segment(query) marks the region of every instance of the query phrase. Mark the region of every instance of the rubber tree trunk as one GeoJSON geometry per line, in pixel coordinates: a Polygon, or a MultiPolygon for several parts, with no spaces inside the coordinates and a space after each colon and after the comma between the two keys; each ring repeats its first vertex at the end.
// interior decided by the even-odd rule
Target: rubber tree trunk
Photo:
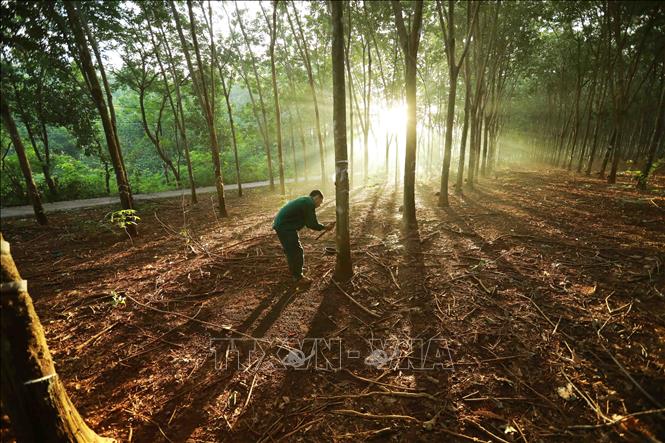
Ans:
{"type": "Polygon", "coordinates": [[[481,172],[480,175],[486,178],[487,174],[487,159],[488,155],[489,133],[489,123],[490,119],[487,113],[484,118],[483,134],[482,155],[482,163],[480,169],[481,172]]]}
{"type": "MultiPolygon", "coordinates": [[[[365,111],[365,122],[363,138],[364,147],[363,172],[363,181],[366,186],[368,181],[369,171],[369,140],[370,118],[371,93],[372,81],[372,67],[371,44],[369,39],[367,39],[367,86],[364,113],[365,111]]],[[[364,0],[364,10],[367,11],[367,2],[364,0]]]]}
{"type": "Polygon", "coordinates": [[[589,156],[588,163],[585,172],[585,176],[590,176],[591,172],[594,162],[600,136],[599,135],[601,123],[601,119],[596,117],[596,122],[594,132],[592,145],[591,150],[589,156]]]}
{"type": "MultiPolygon", "coordinates": [[[[49,190],[49,193],[52,198],[57,198],[57,189],[50,172],[50,162],[45,160],[40,154],[34,134],[28,118],[26,114],[19,113],[19,117],[23,122],[31,145],[43,172],[45,181],[49,190]]],[[[44,125],[40,123],[43,128],[44,126],[44,134],[42,137],[43,142],[46,150],[48,150],[48,140],[44,125]]],[[[16,94],[17,102],[17,107],[24,106],[19,100],[18,94],[16,94]]]]}
{"type": "Polygon", "coordinates": [[[271,65],[271,74],[274,100],[276,134],[279,168],[280,192],[282,196],[286,195],[285,185],[283,151],[281,124],[281,115],[279,97],[279,93],[277,83],[277,77],[275,59],[275,49],[277,30],[277,1],[275,0],[273,4],[272,22],[269,48],[271,65]]]}
{"type": "MultiPolygon", "coordinates": [[[[349,12],[347,15],[347,39],[345,49],[345,64],[349,86],[348,90],[349,104],[349,145],[348,149],[350,152],[350,158],[348,172],[351,182],[353,179],[354,166],[353,162],[354,140],[353,92],[353,79],[351,71],[350,58],[350,48],[352,25],[350,10],[351,6],[349,3],[349,12]]],[[[349,187],[353,186],[350,182],[349,187]]]]}
{"type": "MultiPolygon", "coordinates": [[[[192,6],[192,1],[188,0],[187,3],[190,21],[189,21],[193,47],[197,62],[199,78],[199,83],[201,87],[200,94],[205,107],[209,132],[211,153],[213,162],[215,178],[215,183],[218,200],[218,209],[220,216],[227,217],[228,215],[225,204],[225,196],[222,166],[220,156],[220,147],[217,135],[215,111],[216,110],[215,97],[215,71],[214,67],[216,63],[216,49],[214,44],[212,27],[209,28],[210,36],[210,90],[208,93],[208,87],[206,83],[205,66],[202,61],[201,53],[196,32],[197,28],[192,6]]],[[[210,11],[210,19],[212,24],[212,11],[210,11]]]]}
{"type": "MultiPolygon", "coordinates": [[[[113,131],[113,135],[115,139],[115,143],[118,147],[117,154],[122,165],[122,172],[124,175],[124,181],[127,185],[129,190],[129,180],[126,169],[124,166],[124,161],[118,134],[117,131],[117,121],[113,103],[113,99],[111,90],[104,66],[103,60],[96,40],[94,36],[91,32],[84,15],[79,17],[86,37],[89,42],[96,60],[103,86],[111,124],[113,131]]],[[[133,208],[133,197],[130,189],[129,198],[133,208]]],[[[76,11],[79,11],[78,6],[76,6],[76,11]]],[[[135,226],[134,228],[128,232],[135,230],[135,226]]]]}
{"type": "Polygon", "coordinates": [[[416,122],[416,73],[417,67],[415,61],[415,55],[412,54],[413,60],[407,61],[406,73],[405,77],[406,81],[406,100],[408,112],[407,117],[406,140],[404,170],[404,209],[403,220],[405,227],[415,227],[417,224],[415,202],[415,178],[417,141],[416,122]]]}
{"type": "Polygon", "coordinates": [[[1,350],[2,380],[1,387],[3,408],[9,415],[12,429],[19,442],[75,442],[86,443],[115,441],[113,439],[100,437],[87,426],[68,396],[61,380],[56,373],[41,323],[36,313],[30,296],[27,290],[27,282],[21,278],[10,252],[10,247],[0,233],[0,258],[2,282],[1,289],[1,350]]]}
{"type": "Polygon", "coordinates": [[[298,122],[298,129],[302,147],[303,171],[303,178],[306,183],[308,180],[308,157],[307,142],[306,140],[299,108],[296,106],[296,114],[298,122]]]}
{"type": "Polygon", "coordinates": [[[605,174],[608,163],[611,158],[612,158],[613,152],[616,149],[617,131],[616,125],[612,131],[605,153],[599,174],[599,178],[605,178],[605,174]]]}
{"type": "Polygon", "coordinates": [[[43,209],[40,195],[33,178],[31,168],[25,152],[25,148],[20,137],[14,120],[8,105],[5,99],[1,99],[0,102],[2,121],[9,135],[18,157],[21,170],[25,180],[29,198],[33,207],[37,222],[41,225],[47,225],[48,221],[43,209]]]}
{"type": "Polygon", "coordinates": [[[242,198],[242,186],[239,163],[239,159],[236,134],[230,98],[230,90],[227,88],[226,83],[221,66],[219,66],[219,72],[227,109],[228,118],[231,131],[234,154],[237,187],[238,191],[238,196],[242,198]]]}
{"type": "MultiPolygon", "coordinates": [[[[192,41],[199,69],[195,70],[190,56],[187,43],[180,22],[179,14],[172,0],[170,5],[188,68],[191,73],[195,91],[202,109],[206,118],[206,123],[209,134],[210,148],[215,177],[215,183],[218,200],[218,209],[220,216],[224,217],[228,216],[225,205],[224,186],[220,159],[219,154],[219,147],[215,125],[214,113],[214,91],[209,98],[203,71],[203,65],[196,35],[196,26],[191,1],[187,2],[190,19],[190,28],[192,36],[192,41]]],[[[213,69],[210,74],[214,73],[213,69]]]]}
{"type": "Polygon", "coordinates": [[[417,111],[416,107],[417,103],[416,89],[417,77],[417,58],[422,22],[423,1],[415,1],[413,17],[409,22],[409,30],[407,31],[402,13],[402,8],[399,0],[393,0],[392,5],[405,63],[405,85],[407,109],[406,136],[404,171],[403,227],[407,230],[413,230],[417,229],[415,194],[416,157],[417,143],[417,111]]]}
{"type": "Polygon", "coordinates": [[[647,186],[647,182],[654,162],[656,152],[658,148],[660,140],[662,140],[663,128],[665,124],[665,88],[661,81],[661,89],[659,101],[658,112],[656,119],[656,123],[650,140],[649,149],[646,162],[637,182],[637,189],[646,190],[647,186]]]}
{"type": "MultiPolygon", "coordinates": [[[[65,1],[64,5],[71,30],[74,36],[83,73],[86,78],[92,98],[99,113],[116,178],[122,210],[133,210],[133,204],[130,186],[121,153],[115,128],[96,73],[78,12],[72,1],[65,1]]],[[[126,228],[129,235],[133,237],[138,234],[135,225],[131,224],[126,228]]]]}
{"type": "Polygon", "coordinates": [[[384,169],[386,177],[386,181],[388,179],[389,175],[389,170],[390,148],[390,144],[391,140],[390,139],[389,134],[386,130],[385,139],[385,156],[384,169]]]}
{"type": "Polygon", "coordinates": [[[460,144],[458,171],[456,181],[456,188],[455,190],[456,194],[461,194],[463,190],[463,183],[467,138],[469,130],[469,115],[471,107],[470,95],[471,91],[469,58],[468,57],[464,60],[465,70],[465,94],[464,117],[462,133],[460,144]]]}
{"type": "Polygon", "coordinates": [[[289,139],[290,147],[292,155],[293,168],[294,178],[294,182],[298,182],[299,177],[298,172],[298,165],[295,146],[294,127],[293,119],[290,116],[289,121],[289,133],[290,137],[289,139]]]}
{"type": "MultiPolygon", "coordinates": [[[[272,164],[271,152],[266,108],[263,97],[263,92],[259,78],[256,59],[251,47],[250,42],[245,29],[242,17],[238,8],[237,1],[234,1],[235,8],[237,13],[238,23],[241,30],[247,51],[250,56],[253,74],[256,83],[262,119],[263,124],[257,119],[263,138],[270,184],[270,190],[274,192],[274,176],[272,164]]],[[[253,104],[253,109],[255,109],[254,102],[249,83],[245,77],[245,79],[253,104]]]]}
{"type": "MultiPolygon", "coordinates": [[[[312,96],[315,114],[316,130],[319,148],[321,177],[321,182],[324,188],[327,182],[325,162],[325,157],[324,142],[322,134],[319,108],[309,52],[309,48],[302,27],[297,11],[294,12],[295,19],[298,26],[298,33],[300,37],[300,42],[297,37],[295,39],[304,62],[308,78],[308,82],[312,96]]],[[[296,31],[294,27],[287,7],[287,16],[291,28],[294,35],[296,35],[296,31]]]]}
{"type": "MultiPolygon", "coordinates": [[[[444,152],[442,167],[440,189],[438,204],[439,207],[445,207],[449,206],[448,195],[448,189],[449,175],[452,152],[452,131],[454,122],[455,102],[457,86],[457,71],[455,65],[449,70],[450,78],[450,85],[448,99],[444,152]]],[[[454,51],[454,45],[452,50],[454,51]]]]}
{"type": "Polygon", "coordinates": [[[154,134],[150,130],[145,107],[145,98],[146,90],[144,86],[140,84],[138,93],[139,97],[139,105],[141,117],[141,121],[144,131],[155,148],[159,157],[165,166],[165,176],[168,184],[168,170],[170,169],[174,176],[178,190],[181,186],[180,173],[167,153],[162,146],[160,136],[163,112],[167,96],[164,96],[158,115],[156,128],[154,134]]]}
{"type": "Polygon", "coordinates": [[[395,133],[395,141],[394,174],[395,188],[399,187],[400,179],[399,155],[399,139],[395,133]]]}
{"type": "MultiPolygon", "coordinates": [[[[469,187],[473,189],[475,174],[476,152],[475,148],[478,129],[477,107],[472,104],[471,108],[470,121],[470,137],[469,153],[468,176],[467,183],[469,187]]],[[[475,100],[478,100],[477,96],[475,100]]]]}
{"type": "Polygon", "coordinates": [[[346,133],[346,95],[344,77],[344,45],[343,14],[344,2],[331,2],[332,16],[332,60],[333,82],[333,113],[336,177],[335,183],[336,195],[336,241],[337,251],[334,278],[339,281],[348,281],[353,274],[350,250],[349,219],[349,187],[348,164],[346,133]]]}
{"type": "MultiPolygon", "coordinates": [[[[620,113],[615,119],[615,135],[614,142],[612,145],[613,148],[611,153],[612,161],[610,171],[607,178],[607,182],[610,184],[616,183],[616,177],[619,163],[622,158],[623,152],[623,145],[624,121],[623,117],[620,113]]],[[[605,167],[603,167],[603,172],[605,171],[605,167]]]]}
{"type": "MultiPolygon", "coordinates": [[[[173,78],[177,106],[175,106],[169,88],[168,80],[165,69],[161,60],[158,49],[155,50],[155,55],[158,62],[172,111],[177,130],[176,137],[178,137],[178,133],[182,137],[190,187],[192,204],[197,204],[196,188],[191,161],[188,140],[187,140],[181,96],[178,76],[173,63],[173,57],[167,40],[163,31],[161,31],[161,35],[169,62],[171,74],[173,78]]],[[[153,44],[157,48],[152,29],[152,24],[148,20],[148,26],[153,44]]]]}

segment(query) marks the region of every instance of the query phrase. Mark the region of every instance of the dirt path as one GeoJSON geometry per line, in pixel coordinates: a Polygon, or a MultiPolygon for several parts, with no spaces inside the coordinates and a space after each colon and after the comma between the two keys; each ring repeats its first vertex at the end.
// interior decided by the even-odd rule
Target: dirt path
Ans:
{"type": "MultiPolygon", "coordinates": [[[[513,441],[612,441],[624,438],[639,442],[665,432],[655,412],[628,418],[628,414],[661,408],[665,394],[665,302],[665,259],[664,198],[558,172],[528,171],[506,173],[453,200],[449,210],[436,209],[435,185],[418,188],[419,233],[407,237],[399,230],[401,198],[390,185],[375,185],[353,193],[352,243],[355,277],[339,288],[329,279],[335,257],[323,254],[323,247],[335,244],[331,235],[315,242],[315,232],[302,235],[309,275],[318,279],[308,291],[296,295],[289,287],[286,266],[269,224],[280,201],[255,189],[246,199],[229,198],[231,218],[218,221],[208,203],[184,208],[179,200],[153,202],[142,208],[141,238],[132,246],[123,234],[101,229],[99,208],[58,215],[53,227],[42,228],[23,220],[3,222],[3,233],[11,243],[17,264],[29,285],[61,375],[75,403],[96,431],[131,441],[353,441],[374,439],[402,441],[463,441],[471,438],[513,441]]],[[[330,202],[319,211],[321,220],[331,220],[335,209],[330,202]]]]}

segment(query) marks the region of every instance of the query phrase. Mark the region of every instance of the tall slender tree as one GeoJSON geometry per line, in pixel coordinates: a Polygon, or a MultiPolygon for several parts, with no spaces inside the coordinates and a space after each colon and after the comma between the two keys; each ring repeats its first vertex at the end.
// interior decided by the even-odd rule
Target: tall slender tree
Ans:
{"type": "Polygon", "coordinates": [[[333,102],[333,117],[335,152],[336,176],[335,184],[336,190],[336,239],[337,251],[335,271],[335,280],[345,281],[349,280],[353,274],[350,250],[349,220],[349,187],[348,164],[346,137],[346,97],[344,75],[344,55],[343,2],[331,2],[332,37],[333,102]]]}
{"type": "Polygon", "coordinates": [[[455,0],[449,0],[444,16],[442,4],[442,0],[437,0],[436,4],[439,21],[443,36],[445,52],[447,59],[449,83],[447,111],[445,135],[445,141],[443,163],[442,167],[440,189],[438,204],[441,208],[449,205],[448,198],[448,186],[450,165],[452,154],[452,141],[458,76],[468,50],[471,40],[472,25],[476,18],[478,13],[478,8],[477,3],[471,3],[466,6],[474,10],[471,26],[468,27],[467,34],[464,41],[464,46],[459,61],[457,61],[456,48],[456,41],[455,14],[454,10],[455,6],[455,0]]]}
{"type": "Polygon", "coordinates": [[[23,144],[8,104],[4,96],[4,90],[0,102],[0,106],[2,121],[9,135],[19,160],[20,167],[24,177],[29,198],[32,204],[36,220],[41,225],[47,225],[48,222],[42,206],[40,194],[33,179],[31,167],[25,152],[25,148],[23,144]]]}
{"type": "Polygon", "coordinates": [[[268,21],[266,16],[266,19],[270,34],[270,44],[269,49],[271,65],[271,76],[274,99],[275,115],[275,124],[279,166],[280,191],[282,196],[286,195],[285,185],[283,151],[282,139],[281,116],[275,58],[275,49],[277,34],[277,16],[278,0],[273,0],[272,22],[268,21]]]}
{"type": "Polygon", "coordinates": [[[391,2],[405,65],[405,83],[407,110],[405,157],[404,168],[404,185],[403,222],[406,229],[417,229],[417,224],[415,200],[415,182],[417,138],[416,110],[417,57],[421,34],[423,11],[423,0],[415,0],[413,7],[414,11],[408,20],[409,28],[406,27],[401,4],[399,0],[393,0],[391,2]]]}
{"type": "MultiPolygon", "coordinates": [[[[73,35],[79,61],[83,75],[101,119],[111,160],[115,173],[122,209],[127,210],[133,210],[133,203],[130,186],[128,180],[116,130],[116,126],[113,122],[111,111],[114,107],[105,100],[95,69],[81,19],[76,6],[73,1],[65,1],[64,5],[71,31],[73,35]]],[[[136,236],[138,233],[134,224],[129,224],[126,229],[130,236],[136,236]]],[[[98,62],[101,68],[101,58],[98,62]]],[[[92,37],[89,32],[87,37],[92,37]]]]}
{"type": "MultiPolygon", "coordinates": [[[[263,90],[258,72],[256,57],[251,47],[249,38],[245,28],[241,13],[238,7],[237,1],[234,0],[238,23],[244,40],[245,46],[251,62],[252,70],[257,90],[262,120],[257,119],[264,143],[264,147],[266,151],[266,158],[270,185],[270,189],[274,191],[274,175],[272,165],[272,156],[271,151],[266,108],[263,97],[263,90]]],[[[254,113],[256,113],[256,107],[250,85],[245,75],[244,79],[252,100],[254,113]]]]}
{"type": "Polygon", "coordinates": [[[151,20],[150,21],[149,11],[145,11],[147,25],[153,47],[154,47],[155,55],[161,73],[166,95],[168,98],[175,123],[176,129],[176,138],[180,137],[182,141],[186,159],[192,205],[197,203],[196,186],[191,161],[189,145],[187,138],[180,88],[180,80],[176,70],[169,44],[164,33],[163,29],[160,29],[161,35],[161,40],[160,44],[157,43],[151,20]],[[160,45],[165,48],[169,65],[176,97],[175,105],[172,96],[166,71],[160,55],[160,45]]]}
{"type": "Polygon", "coordinates": [[[324,141],[321,129],[320,115],[318,102],[312,67],[309,46],[303,30],[302,25],[297,11],[293,3],[295,21],[298,29],[297,34],[288,8],[286,8],[287,16],[292,32],[296,37],[295,41],[300,54],[306,69],[309,84],[314,106],[317,138],[319,146],[321,181],[324,187],[327,181],[326,176],[324,141]]]}
{"type": "MultiPolygon", "coordinates": [[[[225,204],[224,188],[219,151],[219,147],[214,115],[214,89],[209,90],[205,80],[204,68],[196,34],[196,24],[191,1],[187,2],[190,21],[190,29],[192,37],[192,42],[197,62],[198,69],[195,70],[189,53],[188,44],[181,25],[179,13],[174,2],[171,0],[170,5],[188,68],[192,77],[194,88],[205,117],[209,135],[211,153],[215,176],[215,183],[218,200],[218,209],[219,213],[223,218],[228,215],[225,204]]],[[[211,71],[211,88],[214,88],[214,60],[210,63],[213,68],[211,71]]],[[[214,47],[210,49],[214,58],[214,47]]]]}

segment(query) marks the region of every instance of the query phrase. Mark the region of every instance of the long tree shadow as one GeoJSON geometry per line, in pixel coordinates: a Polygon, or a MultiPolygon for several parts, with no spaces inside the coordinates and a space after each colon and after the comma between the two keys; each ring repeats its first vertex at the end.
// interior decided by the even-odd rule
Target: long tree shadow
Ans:
{"type": "MultiPolygon", "coordinates": [[[[289,397],[289,403],[282,406],[284,410],[272,413],[270,420],[256,431],[252,432],[252,425],[248,419],[242,420],[237,432],[245,431],[264,437],[269,433],[274,438],[289,433],[292,429],[283,427],[288,425],[288,418],[298,417],[298,423],[310,420],[310,412],[299,412],[299,405],[310,396],[317,386],[328,386],[348,383],[349,377],[340,372],[334,372],[342,363],[345,370],[354,367],[359,363],[354,359],[348,361],[344,359],[345,351],[352,349],[357,350],[365,346],[360,337],[346,334],[339,336],[342,331],[355,330],[354,326],[370,320],[366,314],[349,304],[332,282],[328,282],[321,288],[316,290],[322,297],[310,322],[308,330],[301,338],[288,340],[292,346],[299,350],[305,355],[315,356],[315,360],[310,360],[306,368],[280,368],[286,371],[279,388],[275,390],[265,390],[254,394],[252,405],[243,415],[248,416],[265,414],[265,405],[273,402],[275,398],[289,397]],[[337,338],[341,347],[337,349],[337,338]]],[[[376,231],[377,207],[384,200],[385,186],[380,186],[374,191],[374,195],[362,192],[363,202],[359,205],[354,201],[354,212],[364,212],[363,220],[352,224],[353,233],[372,231],[376,231]]],[[[362,242],[356,234],[353,244],[357,248],[362,242]]],[[[353,291],[352,285],[341,283],[349,291],[353,291]]],[[[314,295],[311,291],[306,295],[310,297],[314,295]]]]}
{"type": "MultiPolygon", "coordinates": [[[[240,356],[246,356],[248,349],[254,345],[239,335],[222,331],[214,331],[217,336],[210,336],[211,342],[218,341],[224,345],[214,349],[217,356],[223,355],[231,341],[228,339],[241,339],[232,341],[238,349],[234,359],[225,362],[222,368],[216,367],[210,359],[191,375],[187,381],[171,394],[169,399],[162,405],[160,410],[151,416],[151,420],[136,430],[137,441],[156,441],[161,439],[164,431],[172,441],[185,441],[197,429],[203,426],[214,417],[210,416],[209,408],[229,387],[236,373],[241,367],[240,356]],[[161,429],[157,423],[168,423],[175,412],[178,411],[176,426],[161,429]]],[[[248,333],[250,327],[268,307],[273,299],[277,301],[252,332],[253,337],[260,339],[277,319],[282,311],[293,298],[292,284],[288,282],[274,285],[270,293],[235,330],[244,334],[248,333]]],[[[211,332],[203,326],[201,330],[191,332],[211,332]]]]}
{"type": "MultiPolygon", "coordinates": [[[[550,318],[548,322],[558,318],[559,328],[574,336],[581,343],[587,342],[581,350],[583,364],[593,367],[599,364],[604,370],[615,374],[617,378],[612,381],[612,389],[626,393],[619,381],[622,377],[610,360],[604,354],[599,352],[598,345],[589,343],[586,337],[593,336],[593,332],[598,326],[594,326],[596,319],[571,311],[569,303],[555,294],[567,292],[558,288],[552,288],[540,279],[535,278],[533,274],[526,271],[515,264],[501,257],[504,252],[516,244],[510,241],[510,236],[504,238],[499,242],[483,242],[479,236],[475,239],[481,249],[487,253],[489,258],[499,265],[499,270],[504,274],[511,274],[518,277],[512,279],[502,293],[505,297],[513,286],[525,294],[531,295],[534,303],[547,314],[550,318]]],[[[540,247],[536,249],[545,263],[554,262],[567,253],[568,246],[558,238],[550,236],[545,236],[547,240],[553,241],[547,249],[540,247]]],[[[524,228],[524,220],[506,211],[501,211],[501,216],[504,221],[509,220],[508,225],[516,231],[530,233],[533,229],[532,225],[524,228]]],[[[539,318],[535,321],[541,325],[528,321],[525,326],[536,334],[543,333],[543,319],[539,318]]],[[[529,360],[530,365],[524,364],[519,367],[523,369],[530,367],[536,357],[542,362],[546,357],[544,349],[529,360]]],[[[507,349],[524,348],[523,344],[512,342],[507,349]]],[[[498,301],[492,300],[492,296],[483,296],[481,299],[496,305],[498,301]]],[[[539,383],[536,388],[547,393],[547,385],[539,383]]],[[[530,244],[523,242],[517,246],[532,248],[530,244]]],[[[492,276],[478,274],[487,282],[492,276]]],[[[490,195],[491,201],[497,201],[497,196],[490,195]]],[[[550,383],[562,383],[553,378],[550,383]]],[[[506,343],[502,343],[501,349],[506,350],[506,343]]],[[[506,283],[498,280],[498,286],[506,283]]],[[[519,319],[514,326],[518,330],[519,319]]],[[[485,206],[476,204],[477,208],[485,206]]],[[[656,383],[651,379],[650,385],[656,383]]],[[[543,237],[543,233],[539,233],[539,237],[543,237]]],[[[661,391],[654,388],[655,392],[661,391]]]]}
{"type": "MultiPolygon", "coordinates": [[[[223,371],[213,371],[205,364],[191,375],[188,382],[175,392],[159,411],[152,415],[152,421],[144,425],[136,434],[138,439],[147,441],[160,437],[162,431],[155,424],[168,422],[175,410],[182,410],[183,403],[188,405],[185,411],[178,415],[177,427],[165,429],[170,438],[180,441],[189,437],[197,430],[213,419],[219,419],[219,417],[211,417],[207,410],[222,398],[232,385],[237,388],[234,377],[238,372],[238,364],[225,364],[223,371]]],[[[234,329],[243,334],[249,334],[259,340],[265,336],[294,298],[301,295],[294,292],[292,283],[288,282],[273,285],[268,295],[261,298],[261,300],[240,324],[234,329]],[[250,329],[258,320],[258,322],[250,334],[250,329]]],[[[336,307],[339,303],[332,303],[325,295],[323,306],[325,314],[321,314],[321,308],[311,324],[315,325],[325,325],[327,317],[335,312],[329,307],[336,307]]],[[[240,270],[247,278],[252,279],[254,270],[240,270]]],[[[219,430],[219,436],[225,439],[230,436],[229,430],[219,430]]],[[[242,248],[233,255],[241,257],[244,253],[242,248]]],[[[324,214],[333,208],[322,208],[324,214]]],[[[276,252],[278,248],[275,243],[271,248],[276,252]]],[[[241,349],[238,355],[249,349],[241,349]]],[[[258,401],[256,393],[253,405],[258,401]]],[[[230,334],[229,339],[239,336],[230,334]]],[[[323,294],[331,292],[327,288],[323,294]]],[[[251,343],[244,343],[251,348],[251,343]]],[[[217,354],[224,351],[220,348],[217,354]]]]}

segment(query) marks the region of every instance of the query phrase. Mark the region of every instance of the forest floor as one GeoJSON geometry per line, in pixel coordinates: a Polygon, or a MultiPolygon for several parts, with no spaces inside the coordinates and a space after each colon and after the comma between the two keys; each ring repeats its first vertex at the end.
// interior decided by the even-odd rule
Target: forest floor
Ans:
{"type": "MultiPolygon", "coordinates": [[[[230,219],[217,219],[207,198],[194,208],[181,199],[140,203],[140,238],[133,240],[99,222],[108,210],[99,208],[52,214],[50,227],[40,227],[28,220],[4,220],[2,230],[33,298],[60,375],[80,412],[95,431],[125,441],[407,441],[654,441],[665,436],[665,180],[658,178],[650,192],[637,193],[626,176],[616,185],[559,171],[521,170],[501,173],[452,199],[450,210],[436,208],[436,186],[420,186],[417,191],[418,233],[401,233],[401,197],[390,184],[373,184],[352,193],[352,256],[355,274],[351,282],[338,287],[331,279],[335,257],[324,253],[325,246],[335,246],[333,233],[316,240],[317,232],[303,232],[307,274],[316,280],[306,292],[294,293],[271,221],[283,200],[262,190],[251,190],[242,199],[229,195],[230,219]]],[[[334,220],[334,205],[329,200],[319,210],[320,221],[334,220]]]]}

